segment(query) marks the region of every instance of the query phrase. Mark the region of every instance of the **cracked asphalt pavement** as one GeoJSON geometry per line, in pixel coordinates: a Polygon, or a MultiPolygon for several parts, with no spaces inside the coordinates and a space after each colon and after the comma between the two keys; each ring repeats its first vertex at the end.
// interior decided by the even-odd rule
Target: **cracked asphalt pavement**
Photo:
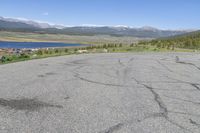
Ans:
{"type": "Polygon", "coordinates": [[[74,55],[35,60],[4,65],[0,65],[0,133],[200,133],[200,55],[196,53],[124,53],[114,53],[112,54],[96,54],[74,55]]]}

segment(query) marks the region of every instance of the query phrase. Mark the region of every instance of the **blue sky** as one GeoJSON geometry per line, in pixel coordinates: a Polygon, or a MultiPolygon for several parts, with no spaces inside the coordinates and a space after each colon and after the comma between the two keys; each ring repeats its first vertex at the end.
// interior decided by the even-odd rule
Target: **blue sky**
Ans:
{"type": "Polygon", "coordinates": [[[96,25],[124,25],[136,27],[149,26],[165,29],[200,29],[200,0],[0,0],[0,16],[9,17],[24,18],[44,21],[51,22],[56,24],[73,25],[93,24],[96,25]]]}

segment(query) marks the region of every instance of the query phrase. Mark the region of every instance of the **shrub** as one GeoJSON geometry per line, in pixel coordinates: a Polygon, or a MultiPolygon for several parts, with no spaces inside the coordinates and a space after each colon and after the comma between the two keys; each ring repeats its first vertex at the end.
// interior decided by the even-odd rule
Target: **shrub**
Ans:
{"type": "Polygon", "coordinates": [[[18,57],[21,58],[25,58],[23,59],[30,58],[30,56],[24,53],[23,53],[18,57]]]}
{"type": "Polygon", "coordinates": [[[49,51],[47,50],[44,51],[45,54],[49,54],[49,51]]]}
{"type": "Polygon", "coordinates": [[[49,51],[50,56],[52,53],[53,55],[53,51],[49,51]]]}
{"type": "Polygon", "coordinates": [[[130,47],[133,47],[134,46],[133,42],[131,45],[130,43],[130,47]]]}
{"type": "Polygon", "coordinates": [[[38,50],[36,54],[39,55],[43,55],[43,51],[42,50],[38,50]]]}
{"type": "Polygon", "coordinates": [[[0,60],[2,63],[6,62],[6,57],[4,56],[2,56],[0,60]]]}
{"type": "Polygon", "coordinates": [[[104,43],[103,48],[107,48],[107,45],[105,44],[104,43]]]}
{"type": "Polygon", "coordinates": [[[69,53],[67,52],[69,51],[66,47],[64,51],[65,53],[69,53]]]}
{"type": "Polygon", "coordinates": [[[79,50],[76,48],[75,47],[74,52],[77,52],[79,50]]]}
{"type": "Polygon", "coordinates": [[[56,48],[55,53],[59,53],[59,50],[57,49],[56,48]]]}

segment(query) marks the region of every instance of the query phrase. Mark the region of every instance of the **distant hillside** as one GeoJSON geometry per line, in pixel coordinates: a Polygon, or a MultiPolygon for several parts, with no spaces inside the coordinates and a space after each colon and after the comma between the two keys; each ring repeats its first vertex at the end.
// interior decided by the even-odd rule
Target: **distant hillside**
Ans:
{"type": "Polygon", "coordinates": [[[170,39],[182,38],[186,37],[184,38],[200,38],[200,30],[196,31],[195,31],[182,34],[171,37],[168,38],[170,39]]]}
{"type": "Polygon", "coordinates": [[[47,23],[46,23],[37,22],[29,20],[24,20],[9,18],[0,17],[0,30],[5,31],[10,31],[29,32],[36,33],[57,34],[76,35],[82,35],[86,36],[101,35],[120,36],[126,36],[142,38],[155,38],[166,37],[183,34],[187,33],[189,31],[183,31],[161,30],[154,28],[150,27],[134,28],[127,27],[123,26],[104,26],[100,27],[90,26],[92,27],[87,26],[67,27],[66,27],[59,25],[51,25],[47,23]]]}
{"type": "Polygon", "coordinates": [[[20,22],[11,22],[0,20],[0,29],[3,30],[8,30],[6,29],[10,30],[14,29],[13,30],[19,29],[23,30],[24,29],[32,29],[33,30],[37,28],[38,27],[31,26],[31,25],[20,22]]]}
{"type": "Polygon", "coordinates": [[[120,36],[130,36],[142,38],[152,38],[165,37],[177,35],[186,33],[186,31],[170,31],[160,30],[153,28],[152,29],[138,28],[120,27],[110,27],[106,26],[104,27],[71,27],[63,29],[63,32],[72,34],[76,34],[83,35],[81,34],[88,35],[103,35],[120,36]]]}
{"type": "Polygon", "coordinates": [[[200,31],[195,31],[197,32],[193,32],[181,35],[171,37],[162,39],[158,39],[147,42],[140,42],[140,44],[148,44],[156,46],[160,48],[175,48],[173,47],[180,48],[184,48],[195,49],[199,49],[200,47],[200,31]]]}

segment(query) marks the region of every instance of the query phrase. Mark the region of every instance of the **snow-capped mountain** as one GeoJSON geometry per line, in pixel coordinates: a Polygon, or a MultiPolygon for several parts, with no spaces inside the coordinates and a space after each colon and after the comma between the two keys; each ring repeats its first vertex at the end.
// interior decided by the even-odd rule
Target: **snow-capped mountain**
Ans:
{"type": "Polygon", "coordinates": [[[178,35],[190,32],[192,31],[185,30],[161,30],[153,27],[147,26],[146,26],[139,28],[135,28],[127,26],[122,25],[112,26],[104,26],[92,25],[72,26],[67,26],[52,24],[46,22],[36,21],[26,19],[22,18],[14,18],[0,17],[0,30],[11,31],[27,32],[38,33],[57,34],[78,35],[100,35],[121,36],[129,36],[133,37],[150,38],[168,37],[171,36],[178,35]]]}
{"type": "Polygon", "coordinates": [[[42,29],[49,28],[56,28],[61,29],[65,27],[65,26],[60,25],[50,24],[48,22],[36,21],[30,20],[23,18],[14,18],[0,17],[1,22],[2,21],[13,22],[17,22],[27,24],[34,27],[39,28],[44,28],[42,29]]]}

